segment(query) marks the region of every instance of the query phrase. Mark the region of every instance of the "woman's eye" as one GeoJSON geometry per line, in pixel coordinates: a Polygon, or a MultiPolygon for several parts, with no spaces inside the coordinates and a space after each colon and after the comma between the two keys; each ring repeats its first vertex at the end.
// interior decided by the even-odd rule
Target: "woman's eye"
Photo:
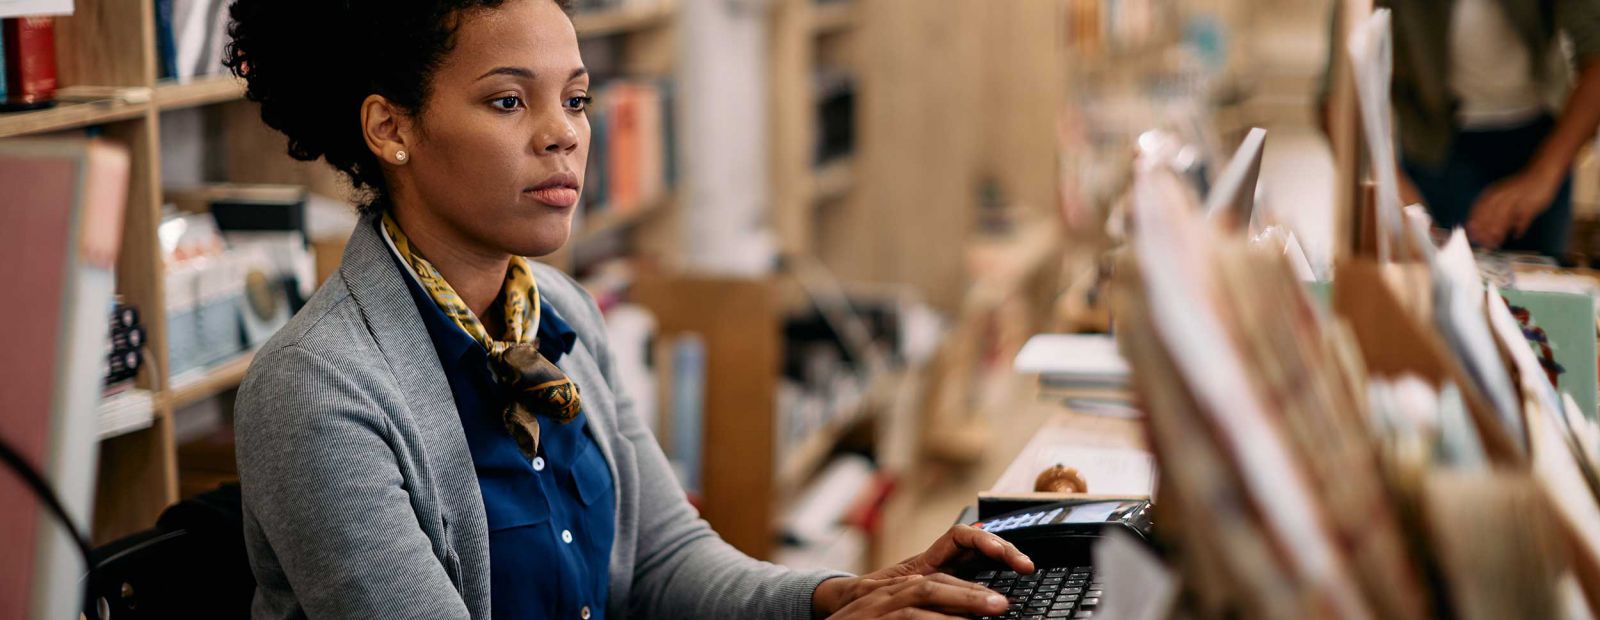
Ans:
{"type": "Polygon", "coordinates": [[[516,96],[499,97],[491,101],[492,106],[501,111],[513,111],[521,107],[523,103],[520,97],[516,96]]]}
{"type": "Polygon", "coordinates": [[[592,102],[592,97],[588,96],[575,96],[569,97],[566,101],[566,107],[572,111],[586,111],[588,107],[592,102]]]}

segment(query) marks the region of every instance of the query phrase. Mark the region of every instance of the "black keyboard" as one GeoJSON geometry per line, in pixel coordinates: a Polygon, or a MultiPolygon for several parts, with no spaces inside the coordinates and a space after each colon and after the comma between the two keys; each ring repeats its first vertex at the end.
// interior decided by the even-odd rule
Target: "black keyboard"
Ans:
{"type": "Polygon", "coordinates": [[[1030,575],[1019,575],[1012,571],[983,571],[966,577],[971,581],[989,588],[1007,597],[1011,604],[1009,610],[1003,615],[985,617],[985,620],[1036,620],[1068,618],[1093,618],[1100,606],[1101,584],[1090,566],[1070,568],[1063,567],[1043,568],[1030,575]]]}

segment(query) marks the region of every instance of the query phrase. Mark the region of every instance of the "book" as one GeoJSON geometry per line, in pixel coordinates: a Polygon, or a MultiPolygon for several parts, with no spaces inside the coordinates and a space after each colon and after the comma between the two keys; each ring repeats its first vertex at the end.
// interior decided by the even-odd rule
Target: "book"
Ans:
{"type": "Polygon", "coordinates": [[[608,153],[610,207],[617,212],[628,212],[635,208],[641,197],[640,177],[641,173],[641,130],[642,116],[641,104],[636,85],[630,82],[617,83],[608,88],[610,121],[608,153]]]}
{"type": "Polygon", "coordinates": [[[3,105],[7,98],[7,73],[6,68],[8,55],[6,54],[5,35],[4,28],[0,26],[0,105],[3,105]]]}
{"type": "Polygon", "coordinates": [[[686,491],[693,496],[699,494],[702,457],[703,421],[705,408],[706,368],[706,343],[699,335],[690,333],[678,336],[670,342],[672,365],[671,395],[673,464],[686,491]]]}
{"type": "Polygon", "coordinates": [[[7,98],[5,104],[14,107],[38,107],[51,104],[57,85],[57,72],[54,36],[54,20],[50,17],[20,17],[0,20],[0,29],[3,33],[7,98]]]}
{"type": "MultiPolygon", "coordinates": [[[[75,527],[86,531],[91,513],[98,452],[98,402],[102,394],[101,365],[108,328],[105,311],[111,305],[130,171],[128,150],[107,142],[76,140],[0,140],[0,187],[7,187],[7,209],[0,209],[0,260],[8,265],[8,283],[31,296],[29,302],[0,305],[6,347],[0,347],[0,402],[6,403],[6,415],[0,417],[0,434],[50,482],[75,527]]],[[[72,538],[15,475],[0,477],[0,532],[5,532],[6,552],[0,555],[0,617],[67,618],[80,612],[83,567],[72,538]]]]}
{"type": "Polygon", "coordinates": [[[177,75],[177,54],[173,28],[174,8],[174,0],[154,0],[155,24],[157,43],[156,48],[158,63],[158,77],[162,79],[175,79],[177,75]]]}

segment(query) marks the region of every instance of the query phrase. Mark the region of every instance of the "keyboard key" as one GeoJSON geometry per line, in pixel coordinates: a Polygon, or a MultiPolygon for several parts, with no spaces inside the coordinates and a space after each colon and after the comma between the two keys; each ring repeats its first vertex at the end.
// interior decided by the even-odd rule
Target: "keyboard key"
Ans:
{"type": "Polygon", "coordinates": [[[1044,584],[1059,584],[1063,582],[1063,578],[1059,577],[1045,577],[1039,581],[1044,584]]]}
{"type": "Polygon", "coordinates": [[[1071,572],[1075,574],[1082,573],[1086,574],[1092,572],[1092,567],[1086,566],[1081,566],[1079,567],[1074,567],[1071,572]]]}
{"type": "Polygon", "coordinates": [[[1052,610],[1070,610],[1077,606],[1074,601],[1066,600],[1057,600],[1051,607],[1052,610]]]}
{"type": "Polygon", "coordinates": [[[1018,580],[1024,582],[1037,582],[1041,580],[1043,576],[1037,573],[1032,573],[1034,574],[1024,575],[1019,577],[1018,580]]]}
{"type": "Polygon", "coordinates": [[[1083,598],[1080,604],[1085,607],[1097,606],[1100,601],[1100,598],[1091,597],[1083,598]]]}
{"type": "Polygon", "coordinates": [[[1043,614],[1029,614],[1021,616],[1022,620],[1046,620],[1046,616],[1043,614]]]}
{"type": "Polygon", "coordinates": [[[1069,573],[1069,569],[1065,567],[1052,567],[1044,570],[1046,574],[1054,576],[1059,575],[1065,575],[1069,573]]]}
{"type": "Polygon", "coordinates": [[[1060,590],[1060,585],[1041,585],[1034,591],[1041,593],[1054,593],[1060,590]]]}
{"type": "Polygon", "coordinates": [[[1073,617],[1076,619],[1085,619],[1094,617],[1094,612],[1091,610],[1084,610],[1077,612],[1079,613],[1073,617]]]}
{"type": "Polygon", "coordinates": [[[1092,597],[1100,597],[1102,593],[1102,589],[1091,589],[1085,592],[1085,596],[1092,597]]]}
{"type": "Polygon", "coordinates": [[[991,580],[995,579],[996,575],[996,571],[989,570],[977,573],[974,578],[978,580],[991,580]]]}
{"type": "Polygon", "coordinates": [[[1066,587],[1059,591],[1065,594],[1078,594],[1084,591],[1081,587],[1066,587]]]}
{"type": "Polygon", "coordinates": [[[1046,618],[1054,619],[1055,618],[1070,618],[1073,613],[1069,610],[1052,610],[1046,614],[1046,618]]]}
{"type": "Polygon", "coordinates": [[[1000,573],[999,576],[1000,579],[1016,579],[1019,575],[1013,571],[1008,570],[1000,573]]]}

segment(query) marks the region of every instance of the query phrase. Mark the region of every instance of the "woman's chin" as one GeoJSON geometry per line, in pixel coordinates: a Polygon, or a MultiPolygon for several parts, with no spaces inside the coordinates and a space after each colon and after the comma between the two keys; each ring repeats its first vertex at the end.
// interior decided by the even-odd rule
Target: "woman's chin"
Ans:
{"type": "Polygon", "coordinates": [[[570,218],[564,218],[559,225],[552,223],[543,223],[527,233],[508,240],[507,246],[513,254],[530,257],[543,257],[556,253],[566,244],[570,236],[570,218]]]}

